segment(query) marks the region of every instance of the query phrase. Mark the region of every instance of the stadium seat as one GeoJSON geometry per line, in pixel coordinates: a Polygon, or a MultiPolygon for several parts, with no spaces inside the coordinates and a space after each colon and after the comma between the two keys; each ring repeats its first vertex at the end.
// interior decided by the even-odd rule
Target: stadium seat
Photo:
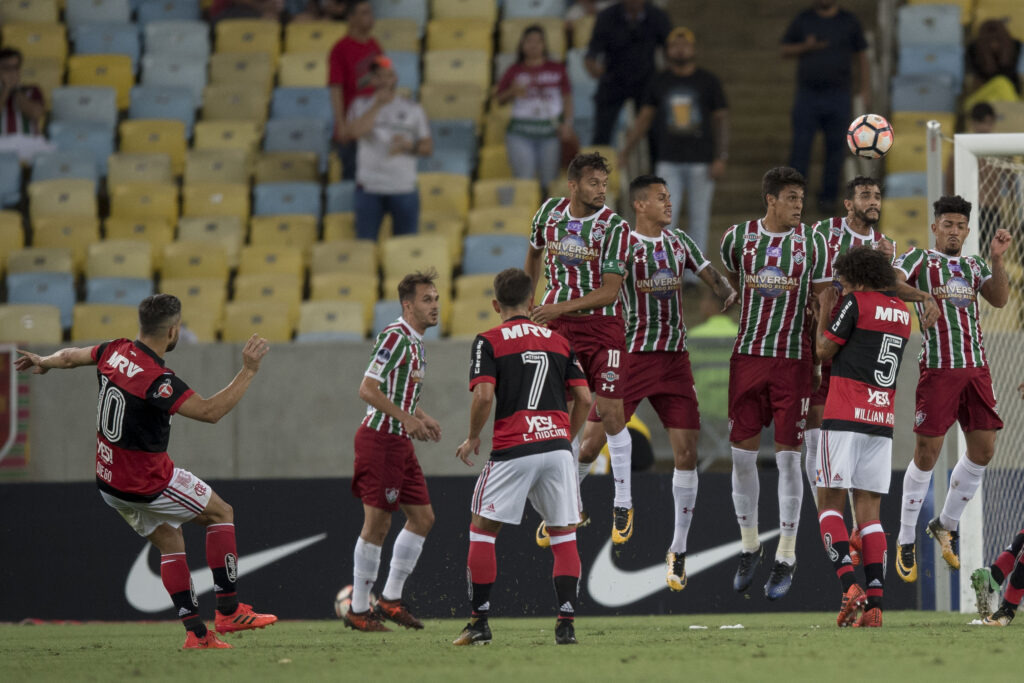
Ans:
{"type": "Polygon", "coordinates": [[[526,260],[528,241],[519,235],[470,235],[465,238],[463,254],[463,273],[468,275],[484,273],[496,273],[511,267],[522,267],[526,260]]]}
{"type": "Polygon", "coordinates": [[[106,240],[130,240],[141,241],[149,244],[153,268],[159,270],[162,265],[163,248],[174,240],[174,225],[164,219],[156,218],[136,219],[109,217],[103,222],[106,240]]]}
{"type": "Polygon", "coordinates": [[[506,206],[497,207],[475,208],[469,212],[468,221],[468,235],[485,235],[489,234],[530,236],[533,217],[535,210],[527,206],[506,206]]]}
{"type": "Polygon", "coordinates": [[[271,119],[314,119],[324,121],[326,125],[333,126],[334,118],[329,89],[325,87],[278,87],[273,92],[271,100],[271,119]]]}
{"type": "Polygon", "coordinates": [[[479,149],[479,161],[477,171],[478,179],[512,179],[513,174],[508,161],[506,144],[485,145],[479,149]]]}
{"type": "MultiPolygon", "coordinates": [[[[993,102],[992,105],[996,113],[996,121],[993,132],[1006,133],[1011,133],[1024,131],[1024,101],[1018,102],[993,102]]],[[[1024,73],[1024,64],[1018,70],[1024,73]]],[[[1022,61],[1024,61],[1024,51],[1022,51],[1022,61]]]]}
{"type": "MultiPolygon", "coordinates": [[[[459,17],[471,17],[484,19],[492,24],[497,20],[498,4],[497,0],[431,0],[431,17],[435,19],[441,19],[459,17]]],[[[513,2],[506,5],[514,5],[518,3],[513,2]]],[[[507,14],[510,8],[505,8],[507,14]]]]}
{"type": "Polygon", "coordinates": [[[141,219],[154,218],[163,219],[173,224],[177,222],[178,214],[178,186],[174,183],[160,183],[130,182],[112,186],[110,190],[111,204],[110,212],[112,216],[133,219],[141,219]]]}
{"type": "Polygon", "coordinates": [[[86,121],[102,123],[107,125],[112,129],[117,120],[117,92],[111,87],[60,87],[53,91],[52,96],[50,117],[54,122],[63,121],[86,121]]]}
{"type": "Polygon", "coordinates": [[[461,175],[438,173],[421,173],[418,177],[418,182],[421,206],[421,212],[451,212],[463,217],[467,215],[469,208],[469,178],[461,175]]]}
{"type": "Polygon", "coordinates": [[[106,123],[93,121],[54,121],[49,128],[49,139],[61,151],[75,151],[92,156],[99,173],[104,176],[107,172],[107,160],[114,150],[114,135],[112,125],[106,123]]]}
{"type": "Polygon", "coordinates": [[[494,285],[493,281],[496,274],[492,273],[480,273],[482,274],[462,275],[456,278],[454,283],[456,299],[468,299],[476,297],[485,297],[490,299],[494,299],[494,285]]]}
{"type": "MultiPolygon", "coordinates": [[[[377,336],[384,328],[397,320],[402,314],[402,306],[400,301],[396,299],[387,299],[378,301],[374,306],[373,315],[373,322],[371,332],[373,336],[377,336]]],[[[440,326],[435,326],[427,329],[423,336],[425,340],[436,340],[440,339],[440,326]]],[[[397,292],[389,292],[390,295],[397,295],[397,292]]]]}
{"type": "Polygon", "coordinates": [[[263,52],[218,52],[210,56],[209,65],[209,85],[242,85],[258,88],[269,93],[272,88],[275,74],[275,67],[271,55],[263,52]]]}
{"type": "Polygon", "coordinates": [[[323,241],[344,240],[355,239],[355,228],[354,213],[350,212],[344,213],[328,213],[324,215],[322,237],[323,241]]]}
{"type": "Polygon", "coordinates": [[[248,167],[249,152],[241,149],[200,149],[187,151],[186,156],[183,181],[185,185],[193,185],[210,182],[215,183],[248,183],[250,174],[248,167]]]}
{"type": "Polygon", "coordinates": [[[427,2],[423,0],[374,0],[373,5],[375,16],[381,19],[401,19],[414,21],[421,30],[426,23],[428,14],[427,2]]]}
{"type": "Polygon", "coordinates": [[[68,66],[67,83],[72,86],[112,87],[116,93],[115,101],[119,110],[127,110],[130,104],[130,92],[134,82],[134,73],[131,58],[125,55],[100,54],[96,55],[76,55],[68,57],[68,66]]]}
{"type": "Polygon", "coordinates": [[[43,94],[46,104],[52,103],[52,91],[63,85],[64,73],[64,66],[61,61],[53,57],[24,57],[21,72],[22,82],[34,84],[39,87],[43,94]]]}
{"type": "Polygon", "coordinates": [[[129,119],[120,123],[120,151],[127,153],[158,153],[167,154],[170,159],[172,172],[177,176],[182,174],[187,143],[185,135],[185,125],[181,120],[167,119],[129,119]]]}
{"type": "Polygon", "coordinates": [[[281,56],[277,73],[279,85],[283,87],[320,87],[327,82],[328,74],[327,56],[318,52],[304,52],[302,53],[287,53],[281,56]]]}
{"type": "Polygon", "coordinates": [[[501,324],[501,319],[492,307],[492,297],[478,296],[464,299],[458,298],[452,302],[450,338],[472,339],[480,333],[501,324]]]}
{"type": "MultiPolygon", "coordinates": [[[[900,111],[892,113],[891,120],[893,129],[900,138],[899,145],[894,145],[886,157],[886,169],[888,173],[911,172],[925,171],[927,162],[927,124],[929,120],[939,120],[943,130],[951,132],[955,130],[955,115],[951,113],[937,112],[916,112],[900,111]]],[[[944,145],[942,150],[943,164],[952,152],[952,145],[944,145]]]]}
{"type": "Polygon", "coordinates": [[[95,162],[91,155],[84,155],[77,151],[57,151],[37,155],[33,160],[31,177],[33,181],[76,178],[80,179],[91,180],[94,184],[98,182],[98,170],[95,162]]]}
{"type": "Polygon", "coordinates": [[[496,107],[492,104],[484,119],[482,144],[488,145],[505,144],[507,130],[511,117],[511,106],[496,107]]]}
{"type": "Polygon", "coordinates": [[[201,102],[207,82],[206,58],[194,55],[156,54],[148,52],[142,57],[142,85],[152,87],[186,87],[190,89],[193,102],[201,102]]]}
{"type": "Polygon", "coordinates": [[[395,70],[399,89],[407,88],[413,99],[418,97],[421,85],[420,68],[420,54],[416,51],[395,51],[387,53],[392,62],[392,68],[395,70]]]}
{"type": "Polygon", "coordinates": [[[230,302],[225,305],[225,313],[222,334],[222,341],[232,343],[244,343],[254,334],[258,334],[271,343],[282,343],[291,341],[293,325],[289,316],[289,308],[287,304],[252,301],[244,302],[230,302]]]}
{"type": "Polygon", "coordinates": [[[165,275],[161,279],[161,291],[175,296],[181,300],[183,319],[187,321],[190,315],[199,312],[214,320],[216,329],[219,330],[224,314],[224,308],[227,298],[227,278],[211,277],[187,277],[173,278],[165,275]]]}
{"type": "Polygon", "coordinates": [[[922,111],[955,112],[957,93],[954,89],[954,78],[948,74],[932,74],[928,75],[894,75],[891,80],[892,111],[922,111]]]}
{"type": "Polygon", "coordinates": [[[267,273],[281,273],[293,275],[301,278],[304,273],[303,255],[300,248],[290,246],[268,245],[247,245],[242,248],[240,255],[238,273],[242,274],[267,273]]]}
{"type": "Polygon", "coordinates": [[[50,305],[14,304],[0,304],[0,343],[13,343],[18,345],[37,344],[58,345],[62,340],[63,334],[59,307],[50,305]]]}
{"type": "Polygon", "coordinates": [[[8,254],[7,263],[7,274],[18,274],[30,272],[55,272],[71,274],[73,270],[73,255],[70,249],[64,248],[27,247],[8,254]]]}
{"type": "Polygon", "coordinates": [[[958,92],[963,85],[964,71],[964,53],[962,48],[958,46],[932,45],[901,45],[899,49],[898,62],[898,74],[903,75],[917,75],[946,74],[952,76],[954,80],[954,87],[958,92]]]}
{"type": "Polygon", "coordinates": [[[560,16],[565,13],[566,4],[565,0],[517,0],[519,1],[505,3],[503,17],[510,18],[530,17],[528,18],[560,16]]]}
{"type": "Polygon", "coordinates": [[[366,285],[368,278],[376,279],[378,266],[377,257],[377,245],[374,241],[350,239],[351,240],[326,240],[313,245],[311,251],[311,271],[314,275],[319,274],[344,272],[360,276],[366,285]]]}
{"type": "Polygon", "coordinates": [[[477,123],[481,120],[484,105],[487,95],[485,89],[481,86],[469,84],[428,84],[421,86],[420,101],[429,119],[433,121],[470,119],[477,123]]]}
{"type": "Polygon", "coordinates": [[[138,333],[138,302],[133,305],[127,305],[92,303],[83,303],[74,305],[71,338],[72,342],[91,341],[102,341],[120,338],[134,338],[138,333]]]}
{"type": "Polygon", "coordinates": [[[88,247],[85,275],[90,279],[122,278],[151,280],[153,276],[152,254],[153,246],[148,242],[137,240],[109,240],[92,243],[88,247]]]}
{"type": "Polygon", "coordinates": [[[473,185],[473,208],[481,208],[502,206],[537,207],[541,204],[541,190],[539,184],[536,180],[519,179],[494,179],[476,181],[473,185]]]}
{"type": "Polygon", "coordinates": [[[67,60],[68,48],[65,25],[57,23],[10,23],[4,22],[0,35],[0,41],[6,47],[11,47],[19,50],[24,57],[49,57],[58,59],[62,65],[67,60]]]}
{"type": "Polygon", "coordinates": [[[318,224],[315,216],[301,214],[297,215],[282,214],[282,215],[253,216],[250,221],[250,244],[257,246],[291,246],[299,248],[303,254],[304,262],[309,263],[310,249],[317,240],[318,224]]]}
{"type": "Polygon", "coordinates": [[[252,121],[238,120],[225,120],[221,121],[198,121],[195,126],[194,149],[199,150],[243,150],[247,153],[252,153],[256,151],[261,137],[261,128],[259,124],[252,121]]]}
{"type": "Polygon", "coordinates": [[[162,280],[169,278],[212,278],[221,279],[226,285],[228,273],[228,265],[226,251],[222,246],[205,241],[176,241],[165,246],[161,270],[162,280]]]}
{"type": "Polygon", "coordinates": [[[89,23],[73,28],[72,37],[74,45],[74,53],[81,55],[123,55],[130,57],[133,74],[138,72],[141,50],[138,29],[132,24],[93,24],[89,23]]]}
{"type": "MultiPolygon", "coordinates": [[[[298,53],[317,53],[326,57],[335,44],[347,34],[347,24],[339,21],[290,21],[285,26],[285,54],[298,53]]],[[[325,78],[320,84],[327,83],[325,78]]]]}
{"type": "Polygon", "coordinates": [[[174,21],[198,21],[201,15],[200,4],[199,0],[142,0],[137,2],[137,22],[140,27],[147,27],[151,22],[174,21]]]}
{"type": "Polygon", "coordinates": [[[424,82],[432,84],[446,84],[451,83],[476,85],[486,88],[491,85],[491,66],[488,52],[481,50],[454,49],[456,50],[432,50],[425,53],[424,58],[424,82]]]}
{"type": "Polygon", "coordinates": [[[275,273],[241,273],[235,278],[233,302],[257,302],[271,304],[287,304],[289,318],[293,325],[297,322],[302,296],[302,277],[293,274],[275,273]]]}
{"type": "Polygon", "coordinates": [[[254,192],[253,215],[291,214],[309,214],[315,216],[318,220],[322,213],[321,198],[321,188],[319,183],[301,182],[292,182],[288,183],[267,183],[255,185],[254,192]]]}
{"type": "Polygon", "coordinates": [[[174,176],[172,172],[170,156],[164,153],[118,153],[110,156],[108,160],[108,187],[130,182],[159,183],[170,183],[174,181],[174,176]]]}
{"type": "Polygon", "coordinates": [[[463,152],[475,155],[478,145],[476,125],[474,121],[469,119],[458,120],[430,121],[431,136],[434,144],[435,151],[439,149],[463,152]]]}
{"type": "Polygon", "coordinates": [[[193,337],[197,343],[210,343],[218,341],[218,335],[221,328],[223,317],[223,310],[218,313],[193,306],[187,309],[183,307],[181,320],[184,333],[193,337]]]}
{"type": "MultiPolygon", "coordinates": [[[[160,20],[146,23],[143,28],[145,49],[147,56],[159,57],[165,60],[186,57],[192,60],[200,60],[205,65],[211,52],[209,24],[201,20],[160,20]]],[[[203,79],[205,83],[205,69],[203,79]]]]}
{"type": "Polygon", "coordinates": [[[911,197],[927,196],[927,172],[905,172],[903,173],[893,173],[886,176],[884,193],[887,198],[893,199],[911,197]]]}
{"type": "Polygon", "coordinates": [[[304,343],[334,341],[360,341],[365,338],[368,327],[366,320],[365,305],[357,301],[307,301],[302,303],[298,327],[295,341],[304,343]]]}
{"type": "Polygon", "coordinates": [[[422,33],[422,23],[404,18],[398,18],[382,17],[378,15],[375,21],[373,29],[373,36],[388,55],[396,51],[419,53],[420,49],[420,40],[422,33]]]}
{"type": "Polygon", "coordinates": [[[317,155],[312,152],[268,152],[260,155],[255,164],[254,173],[254,182],[258,184],[263,183],[288,182],[319,182],[320,175],[318,171],[317,155]]]}
{"type": "Polygon", "coordinates": [[[354,199],[355,185],[355,181],[340,181],[338,182],[329,184],[326,189],[326,201],[325,212],[329,214],[353,212],[355,209],[354,199]]]}
{"type": "Polygon", "coordinates": [[[267,152],[313,152],[317,154],[320,171],[326,173],[332,127],[321,119],[289,119],[272,119],[266,122],[263,149],[267,152]]]}
{"type": "Polygon", "coordinates": [[[35,217],[32,222],[32,246],[39,248],[62,248],[71,251],[73,271],[77,274],[81,273],[85,265],[87,252],[90,245],[100,240],[99,221],[95,216],[48,215],[35,217]]]}
{"type": "Polygon", "coordinates": [[[28,187],[30,214],[33,220],[40,216],[55,215],[66,216],[70,215],[90,217],[96,217],[98,213],[96,191],[93,181],[80,179],[56,179],[52,180],[32,182],[28,187]]]}
{"type": "Polygon", "coordinates": [[[142,300],[154,293],[154,281],[150,278],[134,278],[101,277],[87,279],[85,283],[86,291],[85,302],[96,304],[116,304],[137,307],[142,300]]]}
{"type": "Polygon", "coordinates": [[[98,23],[111,24],[128,24],[131,20],[132,8],[129,0],[64,0],[64,20],[68,27],[73,30],[85,24],[94,24],[98,23]]]}
{"type": "Polygon", "coordinates": [[[179,218],[178,227],[178,240],[196,242],[209,241],[218,244],[224,248],[229,268],[237,268],[241,249],[246,239],[246,233],[245,224],[240,216],[192,216],[179,218]]]}
{"type": "Polygon", "coordinates": [[[451,263],[447,245],[430,236],[410,235],[394,237],[384,242],[381,248],[381,260],[384,271],[385,280],[403,277],[407,273],[432,267],[436,268],[442,279],[450,282],[451,272],[451,263]]]}
{"type": "Polygon", "coordinates": [[[22,198],[22,167],[17,152],[0,152],[0,202],[5,206],[12,206],[18,204],[22,198]]]}
{"type": "Polygon", "coordinates": [[[499,53],[516,53],[524,29],[533,25],[540,25],[544,30],[548,51],[552,59],[559,61],[565,59],[566,47],[564,20],[559,16],[538,17],[534,16],[524,17],[504,18],[499,25],[499,53]]]}
{"type": "Polygon", "coordinates": [[[25,244],[25,233],[21,211],[3,210],[0,214],[0,277],[5,273],[8,255],[12,252],[22,249],[25,244]]]}
{"type": "Polygon", "coordinates": [[[238,216],[247,222],[250,212],[249,197],[250,193],[248,184],[234,183],[214,183],[209,182],[196,185],[184,185],[183,190],[183,216],[238,216]]]}
{"type": "Polygon", "coordinates": [[[184,125],[186,139],[191,139],[195,120],[195,112],[198,103],[193,98],[193,89],[180,86],[160,86],[145,85],[132,87],[129,119],[179,119],[184,125]]]}
{"type": "Polygon", "coordinates": [[[930,220],[927,197],[887,198],[883,199],[882,206],[880,228],[889,237],[894,239],[903,251],[912,246],[927,248],[930,220]]]}
{"type": "Polygon", "coordinates": [[[417,161],[417,171],[431,173],[446,173],[470,176],[473,171],[473,161],[472,154],[461,150],[448,150],[438,146],[436,143],[431,157],[420,157],[417,161]]]}
{"type": "Polygon", "coordinates": [[[1,0],[0,5],[0,23],[4,24],[11,23],[58,23],[58,5],[56,0],[1,0]]]}
{"type": "Polygon", "coordinates": [[[213,26],[216,38],[216,52],[262,52],[268,54],[275,62],[280,52],[280,44],[281,28],[277,21],[262,19],[222,19],[213,26]]]}
{"type": "Polygon", "coordinates": [[[375,279],[372,287],[368,285],[366,275],[362,273],[344,272],[326,272],[313,274],[310,279],[310,300],[326,300],[359,301],[364,307],[365,321],[368,327],[372,322],[372,309],[377,300],[377,289],[375,279]]]}
{"type": "Polygon", "coordinates": [[[962,44],[961,8],[954,4],[930,4],[926,5],[907,5],[897,8],[897,45],[935,45],[958,46],[962,44]]]}
{"type": "Polygon", "coordinates": [[[75,301],[74,278],[72,271],[72,256],[69,249],[28,248],[11,253],[8,257],[7,290],[7,302],[13,304],[45,304],[55,306],[60,310],[61,325],[65,328],[70,327],[72,318],[72,311],[75,301]]]}
{"type": "Polygon", "coordinates": [[[489,56],[493,51],[492,39],[494,23],[485,19],[460,17],[462,18],[432,19],[427,26],[426,48],[428,51],[439,50],[463,49],[472,50],[484,50],[489,56]]]}
{"type": "Polygon", "coordinates": [[[243,120],[252,121],[262,125],[266,119],[269,100],[269,93],[265,90],[245,85],[231,84],[209,85],[203,89],[202,102],[202,119],[207,120],[243,120]]]}

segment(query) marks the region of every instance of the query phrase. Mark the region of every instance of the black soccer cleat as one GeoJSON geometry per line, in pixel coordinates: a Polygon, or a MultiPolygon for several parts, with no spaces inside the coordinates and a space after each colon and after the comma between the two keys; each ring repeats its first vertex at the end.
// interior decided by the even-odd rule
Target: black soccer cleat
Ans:
{"type": "Polygon", "coordinates": [[[555,631],[555,641],[557,645],[570,645],[577,644],[574,628],[574,622],[570,619],[558,619],[555,631]]]}
{"type": "Polygon", "coordinates": [[[788,592],[792,584],[793,576],[796,564],[788,564],[780,561],[776,561],[772,569],[768,579],[764,587],[766,599],[775,600],[785,596],[788,592]]]}
{"type": "Polygon", "coordinates": [[[749,587],[753,580],[754,574],[764,555],[764,548],[761,544],[756,551],[750,553],[742,552],[740,558],[739,565],[735,574],[733,586],[735,591],[740,592],[745,592],[749,587]]]}
{"type": "Polygon", "coordinates": [[[459,646],[476,645],[485,645],[490,643],[492,639],[492,635],[486,618],[477,618],[470,621],[464,628],[458,637],[453,641],[453,645],[459,646]]]}

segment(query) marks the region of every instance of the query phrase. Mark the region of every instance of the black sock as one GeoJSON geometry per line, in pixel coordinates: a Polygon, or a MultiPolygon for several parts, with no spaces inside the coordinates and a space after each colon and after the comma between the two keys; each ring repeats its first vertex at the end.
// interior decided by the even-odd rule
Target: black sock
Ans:
{"type": "Polygon", "coordinates": [[[882,608],[882,598],[884,587],[884,565],[881,563],[864,564],[866,581],[867,603],[867,609],[878,608],[882,608]]]}
{"type": "Polygon", "coordinates": [[[488,616],[490,607],[490,594],[493,583],[484,584],[472,583],[472,617],[476,619],[481,619],[486,620],[488,616]]]}
{"type": "Polygon", "coordinates": [[[199,615],[197,606],[194,602],[193,594],[191,590],[176,593],[171,596],[175,609],[178,615],[187,631],[191,631],[201,638],[205,636],[207,632],[207,628],[199,615]]]}
{"type": "Polygon", "coordinates": [[[848,571],[839,577],[842,585],[842,590],[844,594],[856,583],[856,576],[854,571],[848,571]]]}
{"type": "Polygon", "coordinates": [[[553,576],[553,581],[558,604],[558,619],[573,619],[577,608],[579,578],[574,576],[563,576],[553,576]]]}
{"type": "Polygon", "coordinates": [[[214,584],[216,596],[216,609],[223,615],[228,615],[232,614],[237,610],[239,602],[237,596],[236,580],[232,580],[227,567],[220,567],[218,568],[211,568],[214,580],[214,584]]]}

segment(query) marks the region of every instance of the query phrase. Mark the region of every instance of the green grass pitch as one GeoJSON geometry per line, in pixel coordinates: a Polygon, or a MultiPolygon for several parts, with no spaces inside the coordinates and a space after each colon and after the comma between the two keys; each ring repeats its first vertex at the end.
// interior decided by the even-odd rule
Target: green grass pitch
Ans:
{"type": "Polygon", "coordinates": [[[883,629],[836,629],[833,613],[732,614],[632,617],[580,617],[576,628],[580,645],[556,647],[553,642],[554,618],[492,618],[493,644],[459,648],[450,645],[465,620],[427,620],[425,630],[364,635],[344,628],[340,620],[284,622],[261,631],[225,636],[236,648],[226,651],[180,651],[185,635],[178,623],[0,626],[0,681],[251,680],[446,681],[522,682],[561,681],[861,681],[984,681],[1019,680],[1024,624],[998,628],[969,625],[972,615],[907,611],[886,613],[883,629]],[[722,630],[720,626],[742,624],[744,629],[722,630]]]}

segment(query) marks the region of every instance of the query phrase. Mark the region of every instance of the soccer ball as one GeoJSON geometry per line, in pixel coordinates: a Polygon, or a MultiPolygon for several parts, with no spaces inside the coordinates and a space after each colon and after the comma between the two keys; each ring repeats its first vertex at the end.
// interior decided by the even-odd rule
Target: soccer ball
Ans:
{"type": "MultiPolygon", "coordinates": [[[[338,592],[335,599],[334,606],[335,613],[338,618],[343,618],[350,608],[353,589],[353,585],[347,585],[338,592]]],[[[375,607],[378,601],[377,597],[372,591],[369,597],[369,601],[371,608],[375,607]]]]}
{"type": "Polygon", "coordinates": [[[894,143],[894,132],[890,123],[882,116],[875,114],[864,114],[854,119],[848,128],[847,139],[848,145],[852,153],[863,158],[874,159],[880,158],[888,152],[894,143]]]}

